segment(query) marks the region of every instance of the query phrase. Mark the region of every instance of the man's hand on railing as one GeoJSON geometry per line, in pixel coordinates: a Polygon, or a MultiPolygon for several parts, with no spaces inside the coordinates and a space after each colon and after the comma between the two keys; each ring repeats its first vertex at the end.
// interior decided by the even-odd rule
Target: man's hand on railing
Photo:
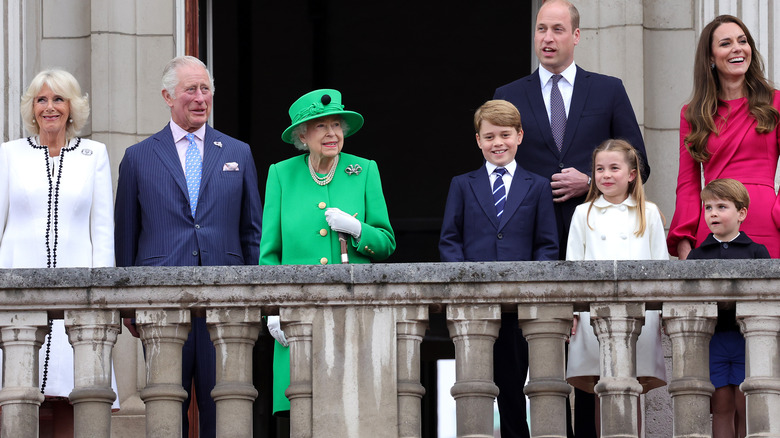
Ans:
{"type": "Polygon", "coordinates": [[[268,316],[268,320],[267,325],[269,332],[274,338],[276,340],[285,347],[289,346],[284,333],[280,327],[280,320],[279,316],[268,316]]]}
{"type": "Polygon", "coordinates": [[[136,326],[133,320],[133,318],[123,318],[123,323],[125,327],[127,327],[131,335],[137,338],[140,338],[140,335],[136,328],[136,326]]]}

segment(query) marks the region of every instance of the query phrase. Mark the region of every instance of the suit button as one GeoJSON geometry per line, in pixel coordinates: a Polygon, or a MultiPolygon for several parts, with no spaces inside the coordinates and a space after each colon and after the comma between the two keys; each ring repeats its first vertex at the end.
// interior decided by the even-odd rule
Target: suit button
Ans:
{"type": "Polygon", "coordinates": [[[624,211],[626,210],[626,206],[624,205],[620,205],[619,208],[620,211],[624,211]]]}
{"type": "Polygon", "coordinates": [[[626,234],[622,233],[621,232],[620,237],[621,239],[625,240],[629,237],[626,234]]]}
{"type": "Polygon", "coordinates": [[[606,235],[602,234],[601,236],[601,240],[606,240],[606,235]]]}
{"type": "Polygon", "coordinates": [[[326,204],[325,202],[321,202],[318,204],[318,208],[320,209],[324,209],[326,208],[326,204]]]}
{"type": "Polygon", "coordinates": [[[320,264],[324,265],[328,264],[328,259],[326,257],[322,257],[320,260],[320,264]]]}
{"type": "Polygon", "coordinates": [[[198,224],[196,224],[195,227],[195,229],[200,229],[200,225],[198,224]]]}
{"type": "Polygon", "coordinates": [[[559,163],[559,168],[563,169],[564,167],[564,163],[559,163]]]}
{"type": "Polygon", "coordinates": [[[722,246],[724,249],[728,249],[729,248],[729,244],[726,242],[725,241],[722,245],[722,246]]]}
{"type": "Polygon", "coordinates": [[[198,256],[198,251],[193,251],[192,254],[194,256],[198,256]]]}
{"type": "Polygon", "coordinates": [[[323,237],[327,236],[327,230],[325,229],[321,229],[319,232],[319,234],[323,237]]]}
{"type": "Polygon", "coordinates": [[[497,237],[499,240],[503,239],[503,235],[502,233],[498,233],[497,236],[497,237]]]}

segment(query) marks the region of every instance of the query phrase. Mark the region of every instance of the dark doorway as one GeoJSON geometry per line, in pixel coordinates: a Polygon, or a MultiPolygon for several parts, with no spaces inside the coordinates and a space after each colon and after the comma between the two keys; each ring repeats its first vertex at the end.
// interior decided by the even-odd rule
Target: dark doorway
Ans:
{"type": "Polygon", "coordinates": [[[367,119],[363,130],[345,141],[344,151],[378,161],[391,220],[397,239],[397,251],[387,262],[438,261],[438,238],[441,219],[451,177],[478,168],[483,161],[474,139],[472,116],[477,107],[492,97],[494,88],[530,73],[532,13],[530,0],[457,2],[436,0],[420,1],[371,2],[352,0],[292,0],[277,2],[255,1],[213,2],[213,66],[216,85],[214,124],[217,129],[251,144],[259,173],[259,184],[263,195],[268,165],[301,153],[279,139],[282,131],[289,125],[288,108],[297,97],[316,88],[335,88],[341,91],[346,109],[359,112],[367,119]]]}

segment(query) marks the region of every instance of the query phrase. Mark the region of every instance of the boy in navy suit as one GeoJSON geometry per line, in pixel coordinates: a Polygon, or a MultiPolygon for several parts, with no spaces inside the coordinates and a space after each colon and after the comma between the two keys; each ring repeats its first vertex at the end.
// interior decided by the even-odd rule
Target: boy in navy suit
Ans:
{"type": "MultiPolygon", "coordinates": [[[[524,170],[515,160],[517,149],[523,138],[523,133],[520,113],[515,106],[504,100],[491,100],[482,105],[475,113],[474,122],[477,143],[486,161],[479,169],[453,178],[448,194],[439,245],[441,260],[447,262],[478,261],[514,261],[557,260],[559,252],[557,227],[554,217],[552,196],[548,180],[524,170]]],[[[494,379],[500,390],[498,398],[502,437],[529,437],[525,412],[525,397],[523,391],[528,365],[528,347],[519,327],[516,313],[503,313],[501,328],[494,347],[494,379]]]]}

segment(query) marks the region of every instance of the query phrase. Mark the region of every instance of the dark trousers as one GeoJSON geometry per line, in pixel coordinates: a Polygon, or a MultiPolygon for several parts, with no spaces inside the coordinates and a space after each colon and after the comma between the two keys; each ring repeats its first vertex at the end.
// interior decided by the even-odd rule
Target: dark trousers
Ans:
{"type": "Polygon", "coordinates": [[[206,325],[206,319],[202,317],[192,317],[191,330],[182,350],[182,385],[187,393],[187,399],[183,402],[182,409],[183,425],[182,436],[187,438],[189,430],[188,411],[191,399],[191,389],[194,382],[199,413],[199,437],[204,438],[214,438],[216,434],[216,405],[210,394],[215,385],[216,373],[216,352],[206,325]]]}
{"type": "Polygon", "coordinates": [[[501,438],[530,438],[526,417],[526,399],[523,391],[528,370],[528,345],[518,324],[518,313],[502,313],[502,320],[498,337],[494,345],[494,380],[500,391],[497,399],[501,425],[501,438]]]}

